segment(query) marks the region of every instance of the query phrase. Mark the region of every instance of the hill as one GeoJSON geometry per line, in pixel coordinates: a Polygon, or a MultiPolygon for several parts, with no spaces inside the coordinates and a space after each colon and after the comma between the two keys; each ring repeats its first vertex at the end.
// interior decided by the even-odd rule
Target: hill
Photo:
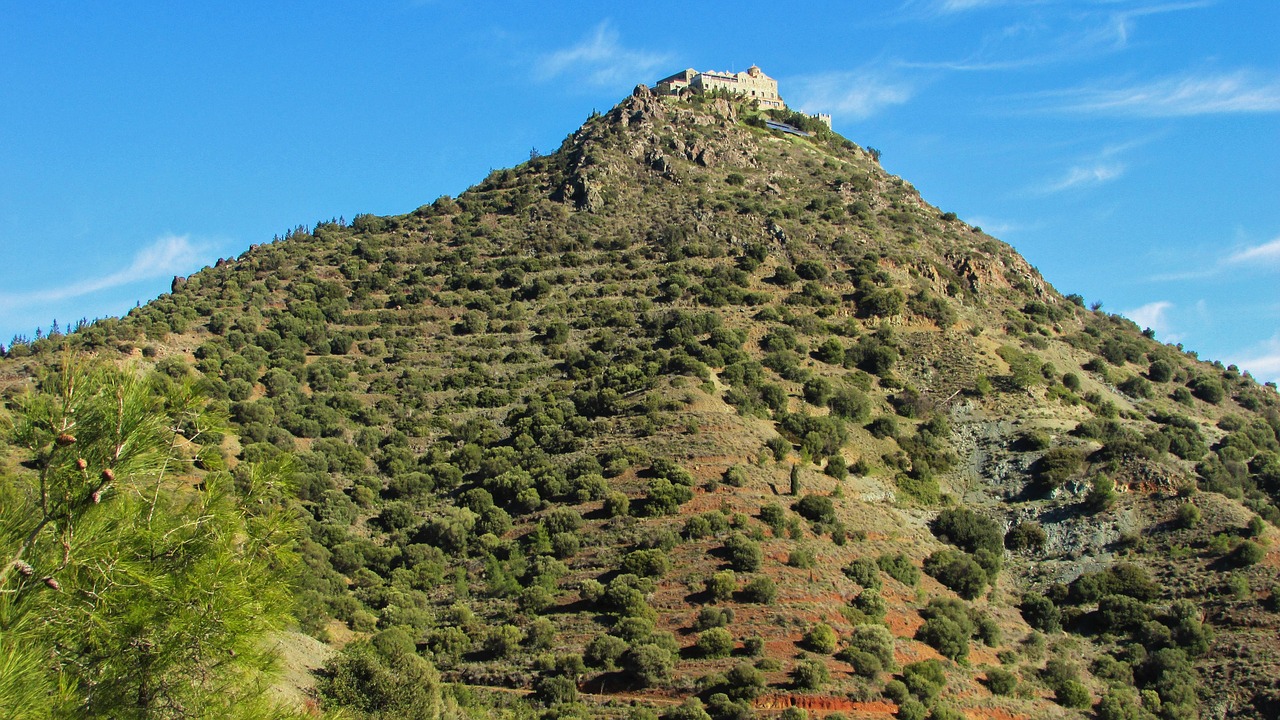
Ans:
{"type": "Polygon", "coordinates": [[[303,630],[339,649],[318,682],[320,704],[374,717],[430,716],[743,717],[805,711],[812,717],[1275,717],[1280,704],[1276,575],[1280,488],[1280,397],[1244,374],[1159,343],[1130,322],[1058,292],[1009,246],[925,202],[908,182],[884,172],[873,153],[796,113],[760,111],[723,96],[658,97],[642,86],[610,112],[592,117],[557,150],[404,215],[317,223],[175,282],[172,292],[121,318],[11,349],[0,371],[11,399],[66,347],[198,385],[234,428],[191,450],[193,482],[226,469],[294,457],[301,528],[297,618],[303,630]],[[809,136],[775,130],[765,118],[805,129],[809,136]]]}

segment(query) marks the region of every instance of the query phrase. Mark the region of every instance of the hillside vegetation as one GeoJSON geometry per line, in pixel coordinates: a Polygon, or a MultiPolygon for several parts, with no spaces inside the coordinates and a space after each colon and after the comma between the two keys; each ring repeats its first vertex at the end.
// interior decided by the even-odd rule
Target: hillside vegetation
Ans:
{"type": "MultiPolygon", "coordinates": [[[[230,426],[182,444],[179,498],[200,498],[222,486],[234,507],[258,507],[250,477],[279,477],[297,521],[266,539],[251,522],[240,537],[297,549],[291,584],[297,628],[334,648],[306,690],[314,713],[343,708],[351,717],[884,718],[1266,718],[1280,713],[1276,523],[1280,521],[1280,397],[1245,374],[1160,343],[1127,320],[1058,293],[1011,247],[929,204],[861,147],[796,115],[812,138],[768,130],[757,110],[721,96],[657,97],[642,87],[607,114],[593,116],[557,150],[404,215],[317,223],[175,282],[173,291],[127,315],[10,348],[0,373],[16,428],[35,400],[74,356],[166,388],[187,387],[230,426]]],[[[11,439],[5,487],[34,488],[56,433],[34,444],[11,439]]],[[[115,699],[118,717],[185,717],[172,707],[140,706],[135,696],[115,699]]],[[[81,559],[51,552],[31,576],[58,578],[81,559]]],[[[69,594],[6,571],[2,590],[69,594]]],[[[92,671],[52,665],[84,691],[104,681],[92,671]]],[[[21,636],[0,613],[0,649],[21,636]]],[[[12,524],[26,506],[6,498],[2,518],[12,524]]]]}

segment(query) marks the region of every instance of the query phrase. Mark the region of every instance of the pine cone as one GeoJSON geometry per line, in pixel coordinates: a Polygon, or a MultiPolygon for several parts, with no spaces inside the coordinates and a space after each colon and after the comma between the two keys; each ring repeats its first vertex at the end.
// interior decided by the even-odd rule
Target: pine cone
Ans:
{"type": "Polygon", "coordinates": [[[65,447],[76,443],[76,438],[72,435],[68,433],[61,433],[55,439],[55,443],[60,446],[65,447]]]}
{"type": "Polygon", "coordinates": [[[82,471],[86,469],[88,464],[84,458],[78,458],[76,461],[76,467],[82,471]]]}
{"type": "Polygon", "coordinates": [[[110,468],[104,468],[101,473],[101,477],[105,482],[109,482],[114,481],[115,477],[114,471],[110,468]]]}
{"type": "Polygon", "coordinates": [[[51,576],[43,578],[44,583],[50,588],[56,591],[60,591],[60,585],[56,579],[51,576]]]}
{"type": "Polygon", "coordinates": [[[33,574],[33,569],[31,565],[21,560],[14,560],[13,565],[21,575],[28,577],[33,574]]]}

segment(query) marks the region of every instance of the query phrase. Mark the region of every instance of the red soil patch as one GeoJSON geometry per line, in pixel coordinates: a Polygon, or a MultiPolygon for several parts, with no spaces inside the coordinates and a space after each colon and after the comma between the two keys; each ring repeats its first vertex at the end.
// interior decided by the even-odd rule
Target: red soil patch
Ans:
{"type": "Polygon", "coordinates": [[[855,717],[873,718],[892,717],[897,709],[896,705],[887,701],[855,702],[843,697],[773,694],[757,698],[753,703],[753,707],[760,710],[782,710],[793,707],[801,708],[820,717],[830,713],[839,712],[848,714],[853,713],[855,717]]]}

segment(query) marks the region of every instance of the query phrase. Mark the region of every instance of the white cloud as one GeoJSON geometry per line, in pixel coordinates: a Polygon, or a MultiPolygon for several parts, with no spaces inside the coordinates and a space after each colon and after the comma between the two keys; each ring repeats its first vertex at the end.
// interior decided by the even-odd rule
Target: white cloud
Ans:
{"type": "Polygon", "coordinates": [[[182,274],[201,264],[202,250],[191,242],[189,236],[165,235],[138,251],[128,266],[112,273],[59,286],[22,293],[0,293],[0,309],[4,309],[54,303],[128,285],[139,281],[182,274]]]}
{"type": "Polygon", "coordinates": [[[985,232],[993,236],[998,237],[1029,229],[1030,226],[1014,221],[1003,220],[984,216],[965,217],[966,222],[971,225],[980,228],[985,232]]]}
{"type": "Polygon", "coordinates": [[[1269,113],[1280,112],[1280,78],[1263,76],[1249,71],[1242,70],[1231,73],[1213,74],[1191,73],[1118,87],[1092,87],[1070,90],[1057,94],[1066,100],[1057,109],[1085,113],[1145,117],[1175,117],[1220,114],[1269,113]]]}
{"type": "Polygon", "coordinates": [[[1099,162],[1086,165],[1073,166],[1061,177],[1046,184],[1037,191],[1042,194],[1051,194],[1077,188],[1103,184],[1119,178],[1124,174],[1126,167],[1122,162],[1099,162]]]}
{"type": "Polygon", "coordinates": [[[789,104],[803,108],[808,111],[835,113],[844,118],[864,119],[890,106],[903,104],[910,100],[914,93],[914,88],[908,83],[891,81],[872,72],[856,71],[852,72],[835,72],[789,79],[787,85],[792,99],[789,104]]]}
{"type": "Polygon", "coordinates": [[[1263,381],[1280,382],[1280,335],[1277,335],[1257,346],[1252,350],[1245,353],[1242,358],[1235,363],[1242,369],[1250,372],[1256,379],[1263,381]]]}
{"type": "Polygon", "coordinates": [[[1168,342],[1171,338],[1163,338],[1170,328],[1167,312],[1174,307],[1173,303],[1161,300],[1149,303],[1137,308],[1129,310],[1122,310],[1121,314],[1134,321],[1139,327],[1151,329],[1168,342]]]}
{"type": "Polygon", "coordinates": [[[672,62],[671,55],[623,47],[618,32],[607,22],[603,22],[594,29],[591,34],[575,45],[546,54],[537,62],[536,75],[541,81],[547,81],[571,72],[597,87],[656,80],[648,77],[651,73],[672,62]]]}
{"type": "Polygon", "coordinates": [[[1280,237],[1263,244],[1245,249],[1232,254],[1224,262],[1231,264],[1258,263],[1280,263],[1280,237]]]}

